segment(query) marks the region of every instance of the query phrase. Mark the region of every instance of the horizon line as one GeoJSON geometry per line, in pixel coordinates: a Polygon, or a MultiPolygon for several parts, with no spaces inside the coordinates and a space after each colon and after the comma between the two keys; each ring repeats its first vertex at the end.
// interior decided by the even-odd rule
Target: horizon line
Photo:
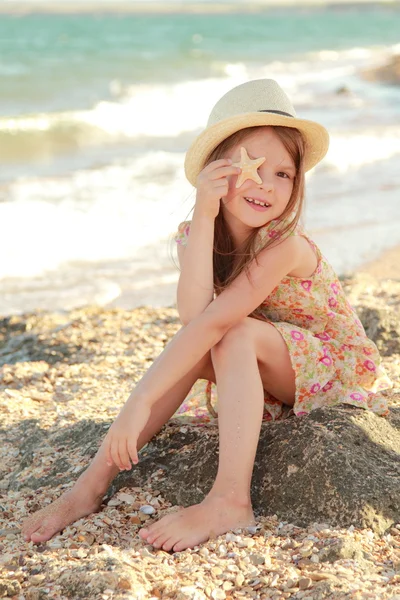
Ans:
{"type": "Polygon", "coordinates": [[[339,6],[357,6],[361,4],[393,6],[397,4],[400,5],[400,0],[253,0],[195,0],[85,0],[58,0],[55,4],[54,0],[0,0],[0,14],[22,15],[32,13],[70,14],[75,13],[93,13],[93,11],[112,13],[178,13],[233,13],[238,11],[257,12],[267,8],[295,8],[339,6]]]}

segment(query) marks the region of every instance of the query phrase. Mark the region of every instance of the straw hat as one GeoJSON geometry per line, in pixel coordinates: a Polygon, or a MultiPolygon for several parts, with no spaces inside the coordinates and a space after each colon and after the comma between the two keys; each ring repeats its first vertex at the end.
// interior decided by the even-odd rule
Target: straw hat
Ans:
{"type": "Polygon", "coordinates": [[[211,152],[224,140],[234,133],[247,127],[273,125],[290,127],[298,129],[302,133],[305,143],[305,171],[309,170],[322,160],[327,152],[329,144],[329,134],[323,126],[315,122],[297,118],[295,111],[289,99],[277,82],[271,79],[261,79],[246,82],[232,89],[219,100],[212,110],[206,128],[194,141],[187,152],[185,160],[185,173],[188,180],[195,186],[198,176],[211,152]]]}

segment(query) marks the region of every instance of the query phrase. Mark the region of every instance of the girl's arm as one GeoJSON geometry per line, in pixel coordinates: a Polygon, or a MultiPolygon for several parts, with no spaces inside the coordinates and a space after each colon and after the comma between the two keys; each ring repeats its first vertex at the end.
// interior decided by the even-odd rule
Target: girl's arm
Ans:
{"type": "Polygon", "coordinates": [[[203,169],[199,175],[197,181],[196,203],[186,248],[178,245],[178,253],[181,269],[177,292],[177,306],[180,318],[184,325],[188,324],[192,319],[200,315],[213,300],[213,251],[215,219],[220,209],[220,201],[228,192],[228,177],[239,173],[241,168],[233,167],[231,159],[221,159],[212,162],[203,169]]]}
{"type": "Polygon", "coordinates": [[[177,308],[182,324],[186,325],[194,318],[201,314],[213,299],[213,253],[214,231],[214,218],[199,211],[195,208],[190,228],[190,233],[186,246],[178,244],[178,256],[181,270],[177,290],[177,308]]]}

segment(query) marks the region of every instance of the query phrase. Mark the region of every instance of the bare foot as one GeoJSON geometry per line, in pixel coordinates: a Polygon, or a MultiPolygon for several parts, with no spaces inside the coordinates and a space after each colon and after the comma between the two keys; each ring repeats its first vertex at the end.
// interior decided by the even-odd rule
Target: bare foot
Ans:
{"type": "Polygon", "coordinates": [[[156,547],[168,551],[172,549],[177,552],[187,548],[191,548],[208,540],[211,535],[218,536],[232,529],[251,526],[255,524],[254,515],[250,504],[236,504],[225,497],[209,495],[199,504],[181,510],[166,516],[147,528],[143,528],[138,532],[141,538],[156,547]]]}
{"type": "Polygon", "coordinates": [[[21,531],[26,541],[31,541],[35,543],[40,543],[48,540],[54,535],[63,529],[68,525],[91,513],[96,512],[101,504],[103,495],[99,496],[88,495],[87,488],[84,492],[81,487],[76,486],[49,505],[43,508],[27,518],[23,523],[21,531]]]}

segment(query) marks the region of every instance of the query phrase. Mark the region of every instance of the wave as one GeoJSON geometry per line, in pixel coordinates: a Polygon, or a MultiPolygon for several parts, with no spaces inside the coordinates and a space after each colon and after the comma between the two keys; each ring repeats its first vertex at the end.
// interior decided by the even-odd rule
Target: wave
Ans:
{"type": "Polygon", "coordinates": [[[44,160],[82,148],[124,142],[130,142],[143,138],[176,138],[185,133],[195,134],[205,123],[214,100],[236,85],[253,78],[275,77],[294,100],[298,109],[308,111],[312,117],[313,112],[329,104],[338,109],[357,104],[361,107],[365,101],[365,92],[358,93],[361,85],[374,87],[374,96],[380,95],[375,84],[356,81],[357,73],[367,66],[382,64],[400,48],[396,46],[381,48],[354,48],[335,52],[323,50],[305,55],[302,59],[289,62],[273,61],[266,64],[254,63],[214,63],[214,69],[221,76],[200,80],[190,80],[172,84],[146,84],[132,85],[124,88],[117,82],[113,82],[114,87],[118,87],[118,100],[98,102],[93,108],[86,110],[36,114],[0,118],[0,159],[7,163],[44,160]],[[352,98],[338,98],[336,92],[341,83],[350,80],[358,88],[352,98]]]}

